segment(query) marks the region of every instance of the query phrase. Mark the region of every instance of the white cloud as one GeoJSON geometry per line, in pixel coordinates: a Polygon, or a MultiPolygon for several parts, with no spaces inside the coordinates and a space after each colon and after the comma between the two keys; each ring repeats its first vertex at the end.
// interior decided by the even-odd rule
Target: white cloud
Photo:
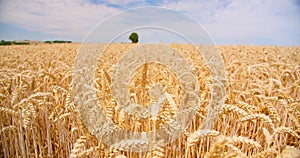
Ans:
{"type": "Polygon", "coordinates": [[[118,9],[106,7],[105,5],[95,4],[82,0],[62,1],[45,1],[41,0],[39,1],[31,0],[25,1],[11,0],[2,2],[1,1],[0,21],[5,23],[12,24],[27,30],[65,36],[67,35],[72,36],[82,36],[88,32],[91,28],[106,17],[118,11],[118,9]]]}
{"type": "Polygon", "coordinates": [[[213,1],[204,1],[200,2],[191,0],[187,1],[182,1],[171,3],[166,5],[167,7],[176,9],[187,13],[196,18],[196,20],[203,24],[212,35],[215,38],[220,41],[224,41],[240,43],[249,43],[261,40],[272,43],[283,44],[287,44],[291,43],[295,45],[300,45],[300,35],[298,29],[300,27],[299,10],[293,1],[269,0],[258,0],[220,1],[217,0],[213,1]]]}
{"type": "Polygon", "coordinates": [[[146,1],[144,0],[104,0],[104,3],[108,4],[119,5],[125,5],[134,3],[138,3],[142,2],[142,3],[146,1]]]}

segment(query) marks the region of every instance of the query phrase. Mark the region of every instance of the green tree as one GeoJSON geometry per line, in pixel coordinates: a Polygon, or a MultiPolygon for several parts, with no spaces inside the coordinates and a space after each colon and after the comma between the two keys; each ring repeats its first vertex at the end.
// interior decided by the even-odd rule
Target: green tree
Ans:
{"type": "Polygon", "coordinates": [[[138,41],[138,34],[134,32],[130,34],[132,35],[129,36],[129,38],[132,42],[133,43],[137,43],[138,41]]]}

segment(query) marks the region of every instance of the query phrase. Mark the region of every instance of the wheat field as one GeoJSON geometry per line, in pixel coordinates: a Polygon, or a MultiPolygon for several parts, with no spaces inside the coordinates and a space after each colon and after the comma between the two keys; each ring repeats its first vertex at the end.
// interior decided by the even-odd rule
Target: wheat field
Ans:
{"type": "MultiPolygon", "coordinates": [[[[217,46],[224,60],[227,80],[225,102],[212,129],[203,133],[200,127],[206,116],[211,95],[209,86],[211,82],[209,70],[201,58],[195,57],[195,46],[183,44],[169,44],[172,48],[176,50],[191,62],[198,80],[200,100],[196,114],[190,125],[180,137],[172,143],[154,148],[147,152],[129,152],[132,146],[138,147],[140,142],[133,140],[122,141],[115,146],[108,146],[103,142],[92,135],[83,123],[76,108],[72,92],[73,83],[72,78],[74,61],[80,44],[39,44],[24,46],[0,46],[0,53],[0,141],[0,157],[115,157],[119,158],[132,157],[148,158],[153,157],[184,157],[188,158],[247,157],[259,158],[270,157],[300,157],[300,47],[260,46],[217,46]]],[[[178,112],[184,99],[180,96],[181,87],[174,73],[161,64],[148,63],[139,68],[130,79],[128,88],[130,93],[130,100],[143,106],[148,106],[155,94],[150,93],[156,83],[156,88],[160,90],[162,85],[167,95],[155,120],[136,109],[131,113],[126,113],[118,106],[110,88],[113,71],[113,65],[129,50],[134,48],[137,44],[112,44],[107,48],[96,69],[94,85],[101,108],[108,118],[120,128],[135,132],[154,131],[171,121],[174,114],[178,112]]]]}

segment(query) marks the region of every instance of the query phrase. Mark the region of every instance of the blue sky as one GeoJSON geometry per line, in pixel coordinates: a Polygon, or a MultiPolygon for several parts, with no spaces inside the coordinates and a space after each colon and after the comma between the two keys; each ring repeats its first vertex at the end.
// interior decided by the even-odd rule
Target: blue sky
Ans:
{"type": "MultiPolygon", "coordinates": [[[[170,14],[166,13],[160,13],[150,14],[144,13],[140,14],[141,18],[133,19],[132,16],[124,16],[110,24],[106,32],[102,32],[100,39],[104,42],[110,42],[113,33],[123,31],[122,36],[116,38],[115,42],[131,42],[128,40],[128,29],[133,24],[130,22],[144,24],[146,19],[155,20],[155,18],[148,18],[159,15],[168,20],[168,24],[175,29],[182,30],[186,29],[190,34],[203,33],[202,27],[199,32],[195,32],[190,31],[190,24],[185,22],[180,21],[178,14],[183,14],[190,17],[206,29],[216,44],[245,44],[268,45],[285,45],[290,46],[295,45],[300,46],[300,2],[295,0],[200,0],[177,0],[173,1],[165,0],[156,0],[152,1],[148,0],[53,0],[49,1],[39,0],[0,0],[0,40],[22,40],[26,39],[43,41],[60,39],[81,42],[94,27],[102,24],[117,16],[120,16],[120,12],[131,8],[149,6],[156,6],[176,10],[170,14]],[[126,28],[127,30],[120,30],[126,28]]],[[[141,42],[185,42],[181,38],[173,33],[160,29],[148,29],[135,30],[139,33],[141,42]]],[[[156,21],[156,24],[168,27],[164,22],[156,21]]]]}

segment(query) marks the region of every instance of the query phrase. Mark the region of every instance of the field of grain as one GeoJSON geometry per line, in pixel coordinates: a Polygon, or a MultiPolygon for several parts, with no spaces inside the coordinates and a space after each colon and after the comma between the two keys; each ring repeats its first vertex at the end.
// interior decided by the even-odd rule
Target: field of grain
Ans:
{"type": "MultiPolygon", "coordinates": [[[[279,157],[283,156],[300,157],[300,47],[258,46],[219,46],[218,48],[224,60],[227,80],[226,91],[226,100],[211,131],[203,132],[200,127],[206,116],[211,95],[209,87],[211,83],[209,70],[201,58],[194,57],[195,51],[193,45],[171,44],[170,46],[178,51],[192,63],[198,79],[200,100],[196,114],[191,124],[179,138],[173,142],[164,146],[158,146],[147,152],[129,152],[132,146],[138,147],[139,143],[133,140],[124,141],[112,147],[108,146],[92,135],[82,122],[73,99],[72,82],[73,67],[77,51],[81,44],[41,44],[39,45],[15,46],[0,46],[0,53],[0,150],[0,157],[140,157],[144,158],[157,157],[205,157],[209,158],[216,157],[279,157]]],[[[134,109],[132,113],[126,113],[117,105],[110,88],[113,71],[112,67],[124,53],[137,45],[133,44],[114,44],[109,46],[99,62],[94,83],[101,108],[108,118],[121,128],[136,132],[153,131],[171,121],[174,114],[180,110],[183,99],[180,94],[181,88],[174,73],[161,64],[150,63],[143,66],[133,75],[129,82],[130,99],[134,102],[144,106],[148,105],[155,95],[151,93],[151,86],[158,83],[164,87],[166,94],[170,94],[165,101],[155,120],[134,109]]]]}

